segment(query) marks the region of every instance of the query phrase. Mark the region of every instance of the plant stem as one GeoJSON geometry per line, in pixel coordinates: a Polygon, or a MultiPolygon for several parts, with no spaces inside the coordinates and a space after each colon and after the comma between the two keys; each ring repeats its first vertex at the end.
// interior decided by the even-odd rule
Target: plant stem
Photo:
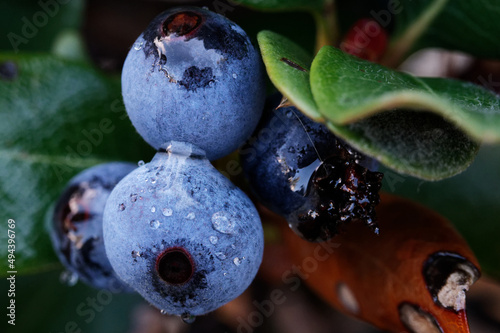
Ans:
{"type": "Polygon", "coordinates": [[[314,12],[313,15],[315,19],[317,28],[316,43],[316,54],[323,46],[328,45],[337,46],[339,37],[339,31],[337,17],[337,12],[335,4],[335,0],[326,0],[322,12],[314,12]]]}

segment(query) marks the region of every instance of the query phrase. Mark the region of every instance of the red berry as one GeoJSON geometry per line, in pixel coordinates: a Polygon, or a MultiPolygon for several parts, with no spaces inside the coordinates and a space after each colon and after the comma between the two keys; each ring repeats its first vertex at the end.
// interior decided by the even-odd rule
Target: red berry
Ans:
{"type": "Polygon", "coordinates": [[[359,19],[348,31],[340,45],[340,47],[343,51],[356,56],[360,58],[375,62],[381,58],[385,52],[387,46],[388,40],[387,32],[381,27],[379,23],[372,19],[359,19]]]}

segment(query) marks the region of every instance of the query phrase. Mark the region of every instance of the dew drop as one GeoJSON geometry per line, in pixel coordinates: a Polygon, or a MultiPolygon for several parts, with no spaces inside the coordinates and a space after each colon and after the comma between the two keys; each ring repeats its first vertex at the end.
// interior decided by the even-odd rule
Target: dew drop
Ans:
{"type": "Polygon", "coordinates": [[[70,271],[63,271],[60,275],[60,277],[59,278],[61,283],[67,286],[71,287],[75,285],[78,281],[78,276],[77,274],[70,271]]]}
{"type": "Polygon", "coordinates": [[[157,220],[153,220],[149,222],[151,223],[150,224],[151,228],[156,229],[158,229],[160,225],[160,222],[157,220]]]}
{"type": "Polygon", "coordinates": [[[119,211],[124,211],[126,207],[124,203],[120,203],[118,209],[119,207],[119,211]]]}
{"type": "Polygon", "coordinates": [[[151,177],[151,183],[154,184],[156,183],[157,179],[153,177],[152,179],[151,177]]]}
{"type": "Polygon", "coordinates": [[[232,76],[235,80],[237,78],[237,74],[235,73],[233,73],[232,76]]]}
{"type": "Polygon", "coordinates": [[[134,50],[138,51],[142,49],[143,45],[143,42],[136,42],[134,45],[134,50]]]}
{"type": "Polygon", "coordinates": [[[173,212],[172,209],[168,208],[164,208],[162,211],[162,213],[163,215],[169,217],[167,216],[172,216],[173,212]]]}
{"type": "Polygon", "coordinates": [[[214,245],[217,244],[218,240],[219,239],[215,236],[210,236],[209,239],[210,243],[214,245]]]}
{"type": "Polygon", "coordinates": [[[193,324],[196,318],[195,316],[188,313],[184,313],[186,314],[181,315],[181,318],[183,322],[187,324],[193,324]]]}
{"type": "Polygon", "coordinates": [[[163,309],[161,311],[160,309],[160,313],[163,315],[166,315],[167,313],[167,311],[163,309]]]}
{"type": "Polygon", "coordinates": [[[139,160],[141,161],[138,161],[138,166],[140,167],[146,164],[145,163],[143,160],[139,160]]]}
{"type": "Polygon", "coordinates": [[[151,207],[151,212],[154,213],[156,212],[156,207],[154,206],[151,207]]]}
{"type": "Polygon", "coordinates": [[[195,213],[193,212],[191,212],[187,214],[186,217],[186,218],[191,220],[195,218],[195,213]]]}
{"type": "Polygon", "coordinates": [[[217,252],[216,254],[215,252],[216,257],[221,260],[225,260],[226,259],[226,255],[225,254],[221,252],[217,252]]]}
{"type": "Polygon", "coordinates": [[[241,263],[241,259],[237,257],[236,256],[233,260],[233,263],[237,266],[239,266],[241,263]]]}
{"type": "Polygon", "coordinates": [[[224,212],[217,212],[212,215],[212,224],[214,229],[219,232],[226,234],[230,234],[234,233],[234,225],[233,221],[228,218],[224,212]]]}
{"type": "Polygon", "coordinates": [[[131,202],[136,202],[137,200],[137,194],[131,194],[130,197],[131,202]]]}

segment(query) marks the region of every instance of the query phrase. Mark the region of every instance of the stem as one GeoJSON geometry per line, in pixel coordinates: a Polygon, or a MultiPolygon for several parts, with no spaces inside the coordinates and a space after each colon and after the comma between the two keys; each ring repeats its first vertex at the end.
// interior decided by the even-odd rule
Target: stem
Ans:
{"type": "Polygon", "coordinates": [[[316,54],[323,46],[328,45],[336,46],[338,43],[339,35],[339,31],[337,17],[337,12],[335,4],[335,0],[327,0],[322,11],[320,12],[314,12],[313,15],[315,19],[317,28],[316,43],[316,54]]]}

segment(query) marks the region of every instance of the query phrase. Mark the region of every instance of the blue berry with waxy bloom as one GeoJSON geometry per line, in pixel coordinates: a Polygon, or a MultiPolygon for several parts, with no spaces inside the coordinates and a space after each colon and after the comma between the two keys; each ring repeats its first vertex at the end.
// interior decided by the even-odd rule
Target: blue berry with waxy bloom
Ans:
{"type": "Polygon", "coordinates": [[[377,162],[361,154],[341,141],[323,125],[310,120],[294,107],[275,108],[279,105],[280,95],[269,99],[263,119],[255,134],[241,150],[240,154],[243,168],[253,190],[263,204],[275,212],[285,217],[294,231],[306,240],[313,241],[321,241],[328,240],[339,232],[343,224],[352,221],[361,220],[378,232],[375,215],[375,207],[379,201],[379,192],[383,174],[371,170],[377,169],[377,162]]]}
{"type": "Polygon", "coordinates": [[[98,165],[83,171],[70,180],[66,188],[63,192],[50,215],[50,234],[53,246],[60,260],[67,269],[85,283],[99,289],[107,289],[113,291],[130,291],[129,287],[124,284],[116,275],[106,255],[103,240],[103,218],[104,208],[108,197],[115,185],[125,176],[138,166],[131,163],[119,162],[113,162],[98,165]]]}
{"type": "Polygon", "coordinates": [[[212,166],[202,150],[186,143],[171,142],[166,152],[158,152],[151,162],[140,167],[123,179],[115,188],[108,199],[104,216],[104,233],[106,252],[113,267],[119,276],[152,304],[166,313],[183,316],[187,318],[212,311],[240,295],[250,284],[257,272],[263,256],[263,232],[259,216],[250,199],[212,166]]]}
{"type": "Polygon", "coordinates": [[[190,143],[204,150],[208,159],[212,160],[225,156],[238,148],[251,134],[260,119],[265,98],[265,78],[263,66],[259,53],[251,43],[247,35],[239,26],[222,16],[208,10],[194,7],[182,7],[165,11],[154,19],[136,41],[125,61],[122,73],[122,92],[127,112],[134,126],[144,139],[156,149],[164,149],[170,140],[190,143]]]}

